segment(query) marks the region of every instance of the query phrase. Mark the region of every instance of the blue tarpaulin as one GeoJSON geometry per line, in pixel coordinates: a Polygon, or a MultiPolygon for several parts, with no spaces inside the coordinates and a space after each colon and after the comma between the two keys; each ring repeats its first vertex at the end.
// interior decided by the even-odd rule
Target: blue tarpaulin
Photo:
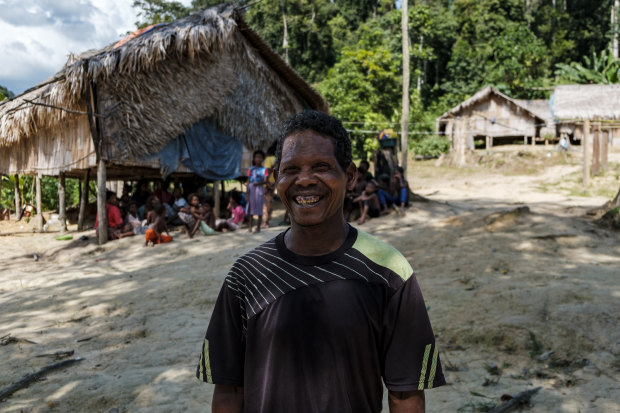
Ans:
{"type": "Polygon", "coordinates": [[[168,143],[161,151],[148,157],[150,159],[160,159],[163,177],[166,178],[177,169],[179,162],[198,175],[211,180],[226,180],[238,177],[242,158],[242,142],[231,137],[221,132],[206,118],[191,127],[184,133],[168,143]]]}

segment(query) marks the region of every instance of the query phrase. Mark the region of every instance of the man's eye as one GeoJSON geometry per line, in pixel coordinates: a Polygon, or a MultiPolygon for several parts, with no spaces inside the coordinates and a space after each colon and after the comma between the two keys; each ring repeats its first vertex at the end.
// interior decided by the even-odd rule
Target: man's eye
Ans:
{"type": "Polygon", "coordinates": [[[330,169],[330,165],[326,164],[319,164],[314,167],[314,168],[316,171],[320,171],[322,172],[327,171],[330,169]]]}

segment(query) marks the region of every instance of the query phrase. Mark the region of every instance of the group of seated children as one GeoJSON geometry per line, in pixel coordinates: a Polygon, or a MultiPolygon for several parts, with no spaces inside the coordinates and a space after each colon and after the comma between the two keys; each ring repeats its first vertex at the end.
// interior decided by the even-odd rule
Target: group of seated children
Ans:
{"type": "MultiPolygon", "coordinates": [[[[224,232],[237,230],[244,221],[245,217],[241,193],[235,190],[231,191],[227,211],[230,218],[226,219],[216,219],[210,202],[206,201],[201,203],[200,196],[196,193],[190,194],[187,199],[183,198],[181,188],[175,187],[171,196],[164,188],[150,194],[147,184],[139,184],[134,195],[130,196],[131,186],[125,185],[120,203],[115,192],[107,190],[106,199],[106,206],[108,239],[112,240],[135,235],[145,235],[145,245],[152,245],[169,242],[173,239],[168,230],[168,225],[182,225],[187,234],[191,239],[199,230],[205,235],[211,235],[218,231],[224,232]]],[[[98,234],[99,228],[98,215],[95,222],[95,228],[98,234]]]]}
{"type": "Polygon", "coordinates": [[[377,181],[368,170],[369,165],[367,161],[361,161],[357,173],[357,179],[355,187],[347,193],[344,207],[345,217],[348,221],[352,216],[354,212],[358,212],[359,216],[356,222],[361,225],[370,217],[373,218],[389,213],[391,205],[397,207],[401,216],[405,216],[405,208],[408,204],[409,186],[404,176],[403,167],[396,167],[393,178],[390,183],[390,177],[386,175],[381,175],[377,181]]]}

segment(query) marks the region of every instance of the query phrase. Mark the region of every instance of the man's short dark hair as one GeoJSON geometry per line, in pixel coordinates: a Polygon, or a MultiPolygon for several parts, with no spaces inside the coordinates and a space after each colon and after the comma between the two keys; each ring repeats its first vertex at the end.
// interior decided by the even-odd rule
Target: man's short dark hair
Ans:
{"type": "Polygon", "coordinates": [[[108,190],[106,192],[106,201],[109,201],[113,196],[117,196],[116,192],[108,190]]]}
{"type": "Polygon", "coordinates": [[[290,117],[283,123],[281,133],[278,139],[275,157],[276,157],[275,165],[278,169],[282,156],[282,150],[285,139],[294,134],[310,130],[327,137],[331,138],[334,144],[335,156],[342,170],[345,171],[352,161],[351,142],[347,132],[339,120],[325,113],[312,110],[306,110],[290,117]]]}

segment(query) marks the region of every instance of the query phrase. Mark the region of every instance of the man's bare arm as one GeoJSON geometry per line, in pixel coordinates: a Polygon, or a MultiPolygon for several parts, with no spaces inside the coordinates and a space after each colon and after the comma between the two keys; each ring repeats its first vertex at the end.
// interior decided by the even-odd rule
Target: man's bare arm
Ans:
{"type": "Polygon", "coordinates": [[[424,391],[413,390],[405,392],[389,391],[388,394],[389,409],[390,413],[425,413],[425,400],[424,391]]]}
{"type": "Polygon", "coordinates": [[[216,384],[215,386],[212,403],[212,413],[241,413],[243,409],[243,387],[238,387],[226,385],[220,385],[216,384]]]}

